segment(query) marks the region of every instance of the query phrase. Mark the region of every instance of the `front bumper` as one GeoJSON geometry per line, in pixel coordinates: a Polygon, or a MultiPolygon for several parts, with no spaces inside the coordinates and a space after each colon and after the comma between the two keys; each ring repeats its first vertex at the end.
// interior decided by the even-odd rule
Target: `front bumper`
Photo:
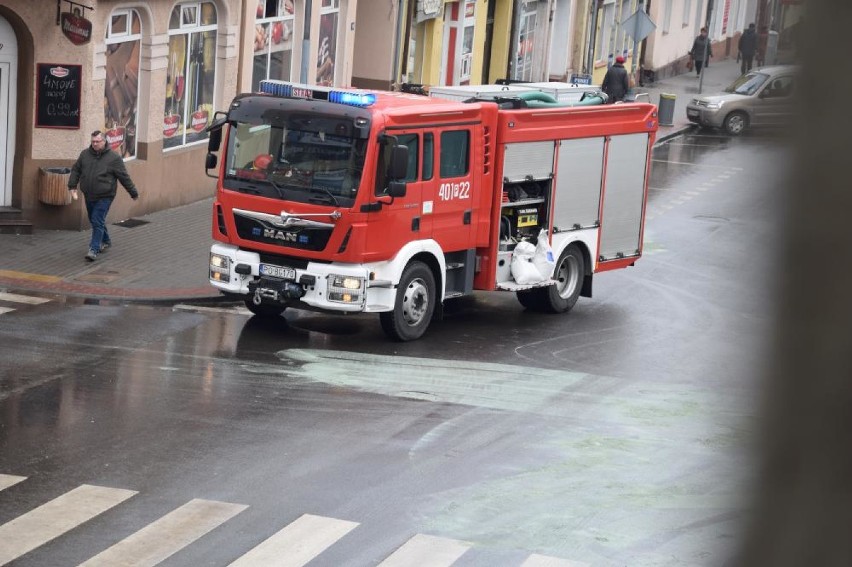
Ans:
{"type": "Polygon", "coordinates": [[[396,291],[390,283],[371,280],[370,265],[308,262],[306,266],[292,268],[287,277],[271,277],[260,273],[261,258],[258,253],[240,249],[231,245],[216,243],[211,248],[211,265],[214,258],[227,258],[227,266],[210,270],[209,278],[210,284],[227,294],[235,294],[247,298],[257,298],[264,302],[297,307],[301,304],[321,311],[352,313],[357,312],[377,312],[393,310],[396,291]],[[336,287],[332,284],[342,278],[350,282],[359,280],[363,283],[360,288],[346,288],[336,287]]]}
{"type": "Polygon", "coordinates": [[[687,119],[691,122],[705,126],[721,128],[725,116],[723,108],[711,109],[689,103],[686,108],[687,119]]]}

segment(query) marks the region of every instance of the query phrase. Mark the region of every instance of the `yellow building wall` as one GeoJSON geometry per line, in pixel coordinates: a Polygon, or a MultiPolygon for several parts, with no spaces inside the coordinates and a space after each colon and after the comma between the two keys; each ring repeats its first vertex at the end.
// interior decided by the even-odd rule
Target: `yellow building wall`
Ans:
{"type": "Polygon", "coordinates": [[[496,2],[493,30],[491,56],[491,62],[487,80],[492,84],[498,79],[506,78],[507,74],[507,63],[509,58],[511,38],[512,18],[514,9],[513,0],[491,0],[496,2]]]}

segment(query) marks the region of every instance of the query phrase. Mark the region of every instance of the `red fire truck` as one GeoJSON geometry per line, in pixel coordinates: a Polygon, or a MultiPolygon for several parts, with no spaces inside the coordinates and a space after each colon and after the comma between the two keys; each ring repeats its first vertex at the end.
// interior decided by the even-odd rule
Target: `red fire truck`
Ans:
{"type": "Polygon", "coordinates": [[[250,311],[259,316],[278,316],[288,307],[343,313],[378,313],[383,330],[395,340],[406,341],[421,338],[433,318],[441,317],[444,301],[482,290],[515,292],[525,308],[550,312],[567,312],[581,295],[591,297],[593,274],[632,265],[641,255],[650,158],[658,124],[655,105],[641,103],[565,106],[539,92],[507,97],[481,96],[462,101],[402,93],[327,88],[264,80],[259,93],[238,95],[211,125],[206,170],[218,170],[218,187],[213,209],[209,275],[211,284],[226,294],[242,298],[250,311]],[[534,281],[518,278],[513,263],[521,246],[545,244],[552,256],[549,271],[534,281]]]}

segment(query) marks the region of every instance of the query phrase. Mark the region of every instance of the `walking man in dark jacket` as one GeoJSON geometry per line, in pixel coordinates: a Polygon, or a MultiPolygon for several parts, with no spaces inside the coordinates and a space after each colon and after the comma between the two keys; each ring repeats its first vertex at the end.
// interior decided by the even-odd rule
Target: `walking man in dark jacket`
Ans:
{"type": "Polygon", "coordinates": [[[758,38],[756,33],[755,24],[751,23],[746,31],[740,37],[738,45],[739,54],[741,59],[741,73],[744,74],[751,70],[757,47],[757,42],[758,38]]]}
{"type": "Polygon", "coordinates": [[[708,31],[706,27],[702,27],[699,36],[696,37],[690,52],[694,62],[697,75],[701,74],[702,67],[708,62],[712,54],[711,44],[708,35],[708,31]]]}
{"type": "Polygon", "coordinates": [[[118,180],[134,200],[138,199],[139,194],[125,167],[123,159],[107,147],[105,134],[97,129],[91,134],[91,146],[81,152],[71,171],[68,183],[73,199],[77,199],[77,190],[78,182],[83,193],[89,220],[92,228],[92,234],[88,251],[85,257],[88,261],[96,261],[98,254],[111,246],[111,241],[106,226],[106,217],[116,193],[118,180]]]}
{"type": "Polygon", "coordinates": [[[625,60],[621,55],[615,58],[615,62],[605,74],[601,87],[604,93],[608,95],[607,103],[614,103],[623,100],[628,92],[629,88],[628,74],[623,65],[625,60]]]}

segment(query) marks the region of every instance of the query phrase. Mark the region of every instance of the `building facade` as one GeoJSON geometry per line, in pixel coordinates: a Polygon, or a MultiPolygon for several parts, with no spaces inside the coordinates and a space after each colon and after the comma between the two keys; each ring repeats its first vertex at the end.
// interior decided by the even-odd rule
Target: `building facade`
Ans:
{"type": "Polygon", "coordinates": [[[115,200],[108,223],[196,201],[213,195],[216,182],[205,175],[206,128],[237,93],[254,89],[263,77],[342,86],[351,83],[357,0],[92,0],[88,2],[4,0],[0,10],[0,208],[17,210],[37,228],[82,229],[89,226],[84,208],[45,188],[49,182],[54,190],[62,181],[62,169],[72,165],[95,129],[105,131],[110,146],[124,157],[128,171],[142,194],[138,202],[120,196],[115,200]]]}

